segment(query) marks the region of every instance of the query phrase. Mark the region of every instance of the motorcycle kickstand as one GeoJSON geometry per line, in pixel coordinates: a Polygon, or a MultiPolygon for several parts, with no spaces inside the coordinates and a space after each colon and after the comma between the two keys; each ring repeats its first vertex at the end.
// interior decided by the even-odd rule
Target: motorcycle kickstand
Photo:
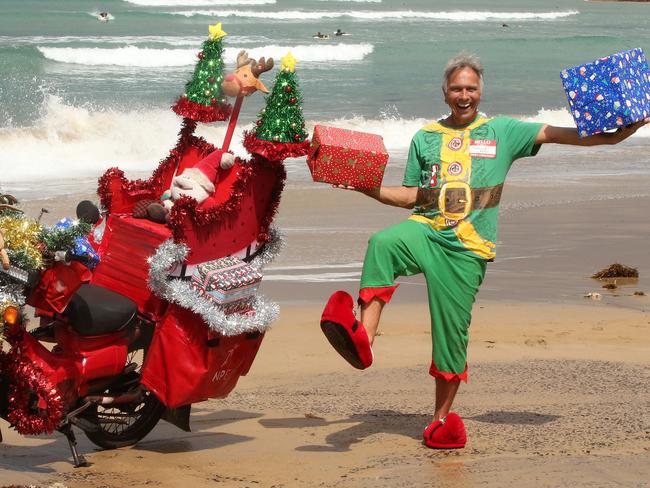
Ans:
{"type": "Polygon", "coordinates": [[[58,430],[65,435],[72,453],[73,460],[75,468],[82,467],[86,467],[90,465],[83,455],[78,453],[77,448],[77,444],[75,435],[73,431],[70,423],[66,423],[66,424],[59,428],[58,430]]]}

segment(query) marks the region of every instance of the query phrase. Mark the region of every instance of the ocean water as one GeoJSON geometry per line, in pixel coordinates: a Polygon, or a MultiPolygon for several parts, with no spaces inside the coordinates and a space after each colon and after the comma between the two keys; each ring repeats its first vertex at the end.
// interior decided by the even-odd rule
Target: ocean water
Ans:
{"type": "MultiPolygon", "coordinates": [[[[247,49],[252,56],[282,57],[289,49],[299,61],[297,69],[304,100],[303,109],[308,128],[324,123],[382,134],[392,157],[389,175],[398,181],[411,135],[423,124],[446,113],[440,87],[441,73],[447,58],[463,49],[480,54],[486,69],[482,110],[489,114],[503,114],[560,125],[573,125],[559,78],[560,69],[633,47],[650,48],[650,4],[572,1],[540,2],[536,0],[458,0],[453,2],[434,0],[96,0],[1,0],[0,11],[0,186],[23,195],[69,193],[72,184],[89,185],[108,167],[118,165],[131,175],[146,176],[174,144],[181,119],[168,109],[189,80],[208,25],[220,21],[229,34],[225,41],[225,59],[230,69],[239,49],[247,49]],[[98,11],[110,11],[110,22],[98,22],[98,11]],[[311,38],[318,31],[332,35],[329,41],[311,38]],[[332,34],[338,27],[351,35],[336,38],[332,34]]],[[[585,167],[571,147],[553,153],[544,171],[563,171],[579,175],[611,171],[611,154],[585,167]]],[[[648,157],[639,152],[650,132],[644,127],[628,147],[616,171],[649,172],[648,157]]],[[[239,155],[246,156],[237,135],[252,123],[265,98],[256,93],[244,103],[234,148],[239,155]]],[[[289,184],[308,184],[309,177],[303,160],[288,161],[289,184]]],[[[219,145],[226,123],[200,124],[199,134],[219,145]]],[[[523,169],[512,177],[522,179],[541,177],[538,172],[523,169]]],[[[265,73],[262,80],[272,85],[274,73],[265,73]]]]}

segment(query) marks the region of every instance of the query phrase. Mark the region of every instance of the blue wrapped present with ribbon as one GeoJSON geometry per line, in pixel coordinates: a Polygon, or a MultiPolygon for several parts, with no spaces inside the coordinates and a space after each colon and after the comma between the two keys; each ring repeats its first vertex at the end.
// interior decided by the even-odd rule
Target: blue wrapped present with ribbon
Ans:
{"type": "Polygon", "coordinates": [[[561,79],[565,89],[571,112],[581,137],[584,137],[620,127],[642,120],[650,115],[650,73],[645,55],[641,47],[617,53],[585,64],[561,70],[561,79]]]}
{"type": "Polygon", "coordinates": [[[99,264],[100,258],[86,237],[75,237],[74,242],[74,247],[72,251],[73,255],[79,258],[80,262],[92,270],[99,264]]]}
{"type": "MultiPolygon", "coordinates": [[[[93,247],[85,236],[76,235],[73,239],[73,243],[70,249],[63,249],[71,256],[92,270],[99,264],[100,258],[93,247]]],[[[63,218],[54,225],[51,232],[70,232],[75,233],[75,228],[79,222],[68,218],[63,218]]]]}

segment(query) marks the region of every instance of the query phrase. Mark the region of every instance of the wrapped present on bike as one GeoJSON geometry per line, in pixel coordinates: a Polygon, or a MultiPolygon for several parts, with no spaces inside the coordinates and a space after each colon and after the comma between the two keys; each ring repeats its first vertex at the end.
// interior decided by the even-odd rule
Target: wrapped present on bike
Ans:
{"type": "Polygon", "coordinates": [[[389,156],[386,150],[381,136],[373,134],[326,126],[316,125],[314,131],[307,161],[314,181],[340,185],[346,185],[361,189],[372,189],[380,186],[389,156]]]}
{"type": "Polygon", "coordinates": [[[262,278],[261,274],[239,258],[233,256],[229,256],[197,265],[192,275],[191,286],[196,292],[221,306],[226,313],[235,313],[249,308],[251,300],[257,291],[262,278]]]}
{"type": "Polygon", "coordinates": [[[645,55],[641,48],[620,52],[585,64],[562,70],[561,77],[567,96],[571,112],[581,137],[587,136],[634,123],[650,116],[650,73],[645,55]]]}

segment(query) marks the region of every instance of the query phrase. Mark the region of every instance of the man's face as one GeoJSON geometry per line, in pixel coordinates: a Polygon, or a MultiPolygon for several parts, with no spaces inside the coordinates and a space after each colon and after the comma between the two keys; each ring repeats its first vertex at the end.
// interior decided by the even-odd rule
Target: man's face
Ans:
{"type": "Polygon", "coordinates": [[[478,74],[472,69],[468,67],[464,67],[453,72],[449,80],[445,97],[445,101],[449,106],[451,110],[451,121],[453,125],[464,125],[468,124],[474,120],[477,114],[481,96],[480,79],[478,74]]]}

